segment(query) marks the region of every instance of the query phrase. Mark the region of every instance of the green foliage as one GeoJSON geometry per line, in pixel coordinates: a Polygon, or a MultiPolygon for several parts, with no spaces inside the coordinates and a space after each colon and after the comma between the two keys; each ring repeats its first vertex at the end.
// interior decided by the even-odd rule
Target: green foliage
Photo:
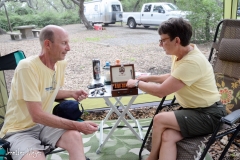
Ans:
{"type": "Polygon", "coordinates": [[[187,18],[188,18],[193,28],[193,33],[192,42],[196,43],[200,43],[205,42],[212,40],[214,35],[217,24],[221,21],[223,13],[223,9],[222,4],[220,5],[219,6],[215,0],[194,0],[190,1],[186,0],[178,0],[177,2],[177,6],[183,10],[187,11],[191,12],[190,13],[187,18]]]}
{"type": "Polygon", "coordinates": [[[34,11],[28,8],[17,8],[15,11],[16,14],[21,15],[26,15],[34,13],[32,12],[34,11]]]}
{"type": "Polygon", "coordinates": [[[4,16],[0,15],[0,28],[1,28],[6,31],[10,29],[9,28],[8,25],[7,20],[4,16]]]}
{"type": "MultiPolygon", "coordinates": [[[[45,26],[50,24],[59,25],[73,24],[80,23],[80,19],[78,15],[77,11],[68,11],[60,13],[59,13],[55,11],[47,11],[45,12],[44,12],[33,14],[19,15],[15,13],[9,12],[9,18],[11,23],[11,27],[13,28],[17,26],[26,25],[35,25],[39,28],[41,28],[45,26]]],[[[0,28],[5,29],[3,30],[9,31],[6,15],[5,14],[0,14],[0,28]]]]}

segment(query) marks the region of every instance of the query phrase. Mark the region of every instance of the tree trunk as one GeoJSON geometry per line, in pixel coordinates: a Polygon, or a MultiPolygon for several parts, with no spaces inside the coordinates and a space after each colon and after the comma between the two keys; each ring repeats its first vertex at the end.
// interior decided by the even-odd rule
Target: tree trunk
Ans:
{"type": "Polygon", "coordinates": [[[207,17],[205,23],[205,36],[207,41],[211,40],[209,39],[211,38],[209,32],[210,34],[210,23],[211,13],[207,12],[207,17]]]}
{"type": "Polygon", "coordinates": [[[93,28],[93,26],[89,23],[84,14],[84,4],[83,6],[84,0],[80,0],[79,11],[79,15],[82,22],[88,30],[94,29],[93,28]]]}
{"type": "Polygon", "coordinates": [[[5,34],[6,34],[6,30],[5,32],[1,27],[0,30],[0,35],[5,34]]]}
{"type": "Polygon", "coordinates": [[[12,29],[11,25],[8,14],[5,4],[4,2],[3,4],[5,11],[6,16],[8,21],[9,29],[12,33],[12,29]]]}
{"type": "Polygon", "coordinates": [[[139,4],[141,0],[137,0],[137,1],[134,7],[133,12],[136,12],[137,7],[139,4]]]}

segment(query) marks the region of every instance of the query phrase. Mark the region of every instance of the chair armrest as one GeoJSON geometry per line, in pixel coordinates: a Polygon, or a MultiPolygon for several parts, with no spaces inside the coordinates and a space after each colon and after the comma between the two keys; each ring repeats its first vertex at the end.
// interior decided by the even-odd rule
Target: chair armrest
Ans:
{"type": "Polygon", "coordinates": [[[1,138],[0,139],[0,147],[5,149],[7,151],[10,147],[10,142],[7,141],[1,138]]]}
{"type": "Polygon", "coordinates": [[[221,119],[221,121],[230,125],[233,125],[240,117],[240,109],[234,111],[233,112],[226,116],[221,119]]]}

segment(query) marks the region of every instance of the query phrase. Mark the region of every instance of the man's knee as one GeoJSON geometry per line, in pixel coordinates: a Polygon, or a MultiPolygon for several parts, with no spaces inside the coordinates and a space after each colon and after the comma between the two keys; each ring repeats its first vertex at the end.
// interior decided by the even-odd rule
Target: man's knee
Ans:
{"type": "Polygon", "coordinates": [[[69,130],[65,132],[58,141],[56,145],[59,147],[67,149],[69,149],[69,147],[72,147],[76,145],[82,145],[82,136],[80,132],[73,130],[69,130]]]}
{"type": "Polygon", "coordinates": [[[82,141],[82,136],[80,132],[74,130],[71,130],[67,131],[63,134],[61,138],[62,138],[67,141],[76,141],[77,142],[82,141]]]}

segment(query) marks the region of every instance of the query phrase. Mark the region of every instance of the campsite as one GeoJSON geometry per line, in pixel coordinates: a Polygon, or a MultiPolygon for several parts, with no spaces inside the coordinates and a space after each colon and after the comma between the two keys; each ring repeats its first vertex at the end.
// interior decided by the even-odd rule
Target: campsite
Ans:
{"type": "MultiPolygon", "coordinates": [[[[88,85],[92,84],[93,78],[93,67],[92,60],[97,58],[100,62],[100,74],[104,76],[105,72],[103,68],[106,63],[115,64],[118,58],[122,64],[134,64],[135,72],[148,73],[155,75],[169,73],[171,68],[171,57],[166,54],[162,47],[159,47],[159,36],[157,32],[158,27],[145,28],[142,26],[137,26],[136,29],[129,29],[125,23],[118,22],[114,24],[103,25],[103,30],[96,30],[87,28],[85,24],[79,21],[78,14],[74,14],[71,18],[66,17],[59,21],[51,19],[44,13],[42,16],[49,20],[49,23],[59,22],[62,27],[69,33],[70,43],[70,50],[66,56],[67,66],[63,89],[82,89],[89,93],[88,85]],[[62,21],[67,21],[67,19],[75,21],[65,25],[62,21]]],[[[86,156],[92,160],[129,159],[137,160],[142,141],[139,141],[129,128],[125,127],[117,127],[112,136],[108,140],[102,149],[100,154],[97,154],[101,133],[97,132],[91,135],[83,135],[84,149],[86,156]]],[[[132,106],[130,107],[129,111],[138,121],[142,127],[142,134],[145,135],[152,118],[161,99],[147,94],[138,95],[132,106]]],[[[9,34],[0,34],[0,54],[3,56],[18,50],[22,50],[28,58],[33,55],[39,55],[41,50],[38,36],[34,36],[26,39],[17,39],[13,40],[9,34]]],[[[99,125],[109,112],[110,108],[103,98],[88,98],[81,102],[85,111],[82,119],[94,121],[99,125]]],[[[219,21],[211,22],[208,29],[196,28],[192,43],[197,43],[197,45],[207,59],[210,53],[214,32],[219,21]],[[205,33],[209,30],[209,34],[205,33]]],[[[219,156],[224,145],[218,141],[211,147],[210,152],[213,156],[211,160],[219,156]]],[[[66,151],[46,156],[48,160],[65,160],[69,159],[68,153],[66,151]]],[[[226,154],[226,159],[235,159],[239,157],[240,149],[236,147],[231,147],[226,154]]],[[[8,70],[4,72],[4,80],[9,91],[14,70],[8,70]]],[[[36,23],[27,23],[22,21],[16,26],[36,25],[35,29],[39,32],[42,27],[48,23],[37,21],[33,21],[36,23]]],[[[105,124],[104,127],[109,128],[115,125],[119,116],[114,113],[105,124]]],[[[142,153],[143,160],[148,156],[149,152],[146,148],[142,153]]],[[[4,21],[4,25],[0,24],[0,28],[8,30],[7,21],[4,21]]],[[[129,99],[125,97],[122,99],[123,105],[127,105],[129,99]]],[[[199,24],[194,23],[195,27],[202,26],[204,22],[199,20],[199,24]]],[[[127,121],[133,126],[136,124],[126,116],[127,121]]],[[[103,131],[103,137],[107,136],[109,129],[103,131]]],[[[168,102],[174,97],[171,95],[167,99],[168,102]]],[[[125,125],[124,120],[119,125],[125,125]]],[[[122,108],[117,106],[120,112],[122,108]]],[[[127,6],[124,3],[123,8],[127,6]]],[[[17,24],[13,23],[14,27],[17,24]]]]}

